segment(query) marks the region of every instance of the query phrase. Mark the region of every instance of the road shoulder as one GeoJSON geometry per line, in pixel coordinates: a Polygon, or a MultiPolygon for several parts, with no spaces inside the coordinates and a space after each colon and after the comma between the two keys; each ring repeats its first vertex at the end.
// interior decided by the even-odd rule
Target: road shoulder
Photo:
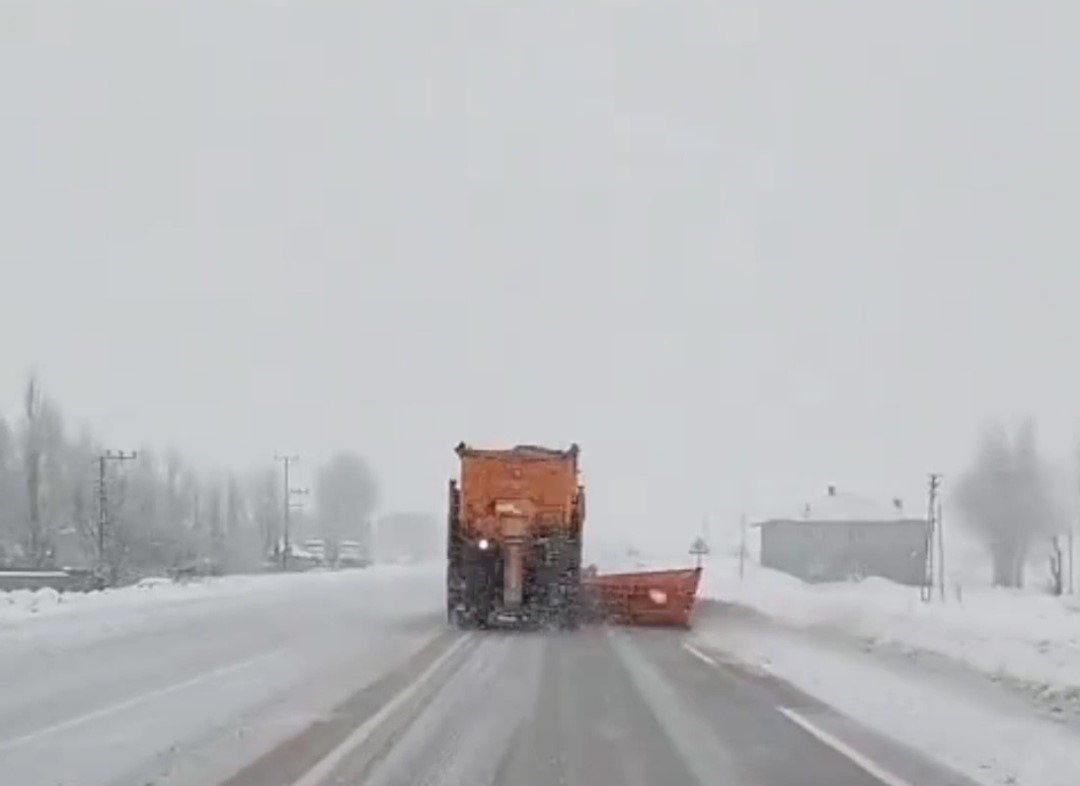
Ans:
{"type": "Polygon", "coordinates": [[[922,757],[977,783],[993,785],[1019,783],[1035,786],[1075,786],[1075,773],[1080,771],[1080,750],[1075,733],[1040,716],[1019,697],[971,675],[959,675],[896,655],[858,646],[856,641],[838,641],[819,632],[786,627],[771,620],[734,611],[700,616],[691,641],[717,655],[727,669],[741,670],[745,675],[764,675],[773,683],[784,684],[829,708],[829,714],[817,719],[827,731],[848,738],[854,735],[858,744],[887,758],[892,746],[920,752],[922,757]]]}

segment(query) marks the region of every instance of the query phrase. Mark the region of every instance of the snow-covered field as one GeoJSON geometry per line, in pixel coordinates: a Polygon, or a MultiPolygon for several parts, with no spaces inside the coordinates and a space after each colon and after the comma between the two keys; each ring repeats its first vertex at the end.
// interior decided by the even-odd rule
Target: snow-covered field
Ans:
{"type": "Polygon", "coordinates": [[[1061,694],[1063,699],[1080,699],[1080,597],[1057,598],[1036,592],[967,587],[959,599],[953,593],[943,604],[936,595],[932,603],[921,602],[918,589],[874,578],[854,583],[811,585],[784,574],[748,562],[744,579],[740,580],[737,560],[715,560],[707,566],[700,595],[752,608],[787,624],[802,627],[824,627],[875,644],[886,644],[944,655],[994,677],[1016,681],[1035,691],[1061,694]]]}

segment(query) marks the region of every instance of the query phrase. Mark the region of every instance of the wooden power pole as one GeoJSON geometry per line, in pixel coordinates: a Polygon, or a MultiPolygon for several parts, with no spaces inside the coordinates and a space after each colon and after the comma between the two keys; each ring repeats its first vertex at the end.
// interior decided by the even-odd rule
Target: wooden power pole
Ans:
{"type": "Polygon", "coordinates": [[[288,570],[288,557],[290,549],[290,515],[292,508],[291,502],[292,490],[290,486],[290,465],[299,461],[298,455],[275,455],[275,460],[281,462],[283,466],[283,534],[281,554],[281,570],[288,570]]]}
{"type": "MultiPolygon", "coordinates": [[[[929,473],[929,483],[927,517],[925,535],[924,575],[922,584],[920,588],[920,597],[924,602],[928,602],[932,599],[935,580],[935,548],[939,549],[939,563],[943,556],[943,542],[938,531],[937,521],[939,508],[937,499],[941,476],[936,473],[929,473]]],[[[943,586],[944,580],[943,566],[939,564],[937,579],[943,586]]],[[[940,591],[944,593],[944,586],[940,591]]]]}

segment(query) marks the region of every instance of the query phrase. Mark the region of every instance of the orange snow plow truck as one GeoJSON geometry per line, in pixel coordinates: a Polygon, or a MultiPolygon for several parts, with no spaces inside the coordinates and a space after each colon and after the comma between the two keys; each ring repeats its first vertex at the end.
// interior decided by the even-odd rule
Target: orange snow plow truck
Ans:
{"type": "Polygon", "coordinates": [[[500,626],[552,626],[573,630],[582,620],[646,624],[688,625],[701,569],[603,575],[582,571],[582,541],[585,512],[585,491],[579,480],[577,444],[564,451],[526,444],[503,450],[476,449],[460,443],[455,450],[460,460],[460,479],[450,481],[447,553],[447,619],[462,628],[500,626]]]}

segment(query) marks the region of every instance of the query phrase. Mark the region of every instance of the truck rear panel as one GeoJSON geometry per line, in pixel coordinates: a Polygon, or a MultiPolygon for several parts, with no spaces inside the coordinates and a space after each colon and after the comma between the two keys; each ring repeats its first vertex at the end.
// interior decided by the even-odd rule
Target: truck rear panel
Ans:
{"type": "Polygon", "coordinates": [[[481,450],[459,445],[457,451],[461,461],[461,507],[460,518],[466,537],[498,540],[504,535],[542,537],[556,533],[571,536],[579,536],[580,520],[571,514],[578,494],[578,450],[576,445],[565,451],[532,446],[519,446],[506,450],[481,450]],[[528,532],[505,532],[506,527],[525,526],[528,532]]]}

